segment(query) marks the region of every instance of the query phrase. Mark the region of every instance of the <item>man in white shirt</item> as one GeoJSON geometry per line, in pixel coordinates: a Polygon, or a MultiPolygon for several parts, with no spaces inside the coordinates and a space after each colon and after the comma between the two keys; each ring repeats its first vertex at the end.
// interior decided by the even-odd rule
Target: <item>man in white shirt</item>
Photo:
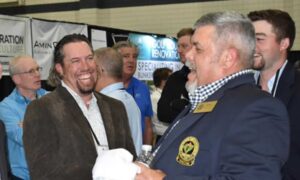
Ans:
{"type": "Polygon", "coordinates": [[[257,75],[257,84],[261,86],[263,90],[269,92],[272,96],[281,100],[285,105],[289,113],[290,125],[290,136],[289,157],[283,169],[283,180],[296,180],[300,179],[300,173],[299,169],[300,163],[300,143],[299,139],[300,135],[300,113],[299,109],[300,103],[300,72],[295,68],[293,63],[288,58],[288,54],[292,47],[295,39],[296,31],[295,23],[291,16],[286,12],[274,9],[253,11],[248,14],[248,16],[252,21],[255,28],[256,38],[256,50],[255,57],[256,61],[262,61],[264,65],[257,75]]]}
{"type": "Polygon", "coordinates": [[[130,130],[131,128],[131,133],[137,154],[140,154],[141,150],[142,142],[141,115],[139,108],[136,103],[132,96],[128,93],[127,93],[125,89],[122,81],[122,77],[123,71],[122,72],[123,63],[121,54],[112,48],[101,48],[96,50],[95,51],[95,58],[98,70],[98,78],[96,87],[96,91],[104,94],[113,98],[120,100],[125,106],[129,122],[130,130]]]}

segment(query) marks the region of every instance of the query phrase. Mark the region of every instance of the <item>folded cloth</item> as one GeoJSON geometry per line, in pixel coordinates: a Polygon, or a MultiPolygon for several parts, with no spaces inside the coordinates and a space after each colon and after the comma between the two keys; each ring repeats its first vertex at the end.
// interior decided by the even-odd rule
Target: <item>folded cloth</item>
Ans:
{"type": "Polygon", "coordinates": [[[136,174],[140,172],[140,167],[133,163],[133,155],[125,149],[119,148],[120,149],[115,149],[111,150],[103,151],[99,153],[95,164],[93,168],[93,180],[134,180],[136,175],[136,174]]]}

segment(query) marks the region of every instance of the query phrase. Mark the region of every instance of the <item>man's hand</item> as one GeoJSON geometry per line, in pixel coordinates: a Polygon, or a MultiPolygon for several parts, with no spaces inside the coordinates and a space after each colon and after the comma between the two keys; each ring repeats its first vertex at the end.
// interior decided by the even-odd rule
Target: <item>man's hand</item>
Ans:
{"type": "Polygon", "coordinates": [[[138,174],[137,174],[135,179],[138,180],[162,180],[166,175],[165,173],[160,170],[154,170],[149,168],[142,164],[137,162],[136,164],[141,168],[141,172],[138,174]]]}

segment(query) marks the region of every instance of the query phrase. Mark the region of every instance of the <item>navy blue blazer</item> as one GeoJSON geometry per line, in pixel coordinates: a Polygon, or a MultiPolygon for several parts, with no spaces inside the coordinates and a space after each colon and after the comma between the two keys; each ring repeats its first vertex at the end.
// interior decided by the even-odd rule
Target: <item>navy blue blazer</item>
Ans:
{"type": "Polygon", "coordinates": [[[154,169],[160,169],[167,174],[165,179],[180,180],[184,179],[193,180],[220,180],[226,179],[249,180],[277,180],[281,179],[280,169],[287,159],[288,155],[289,137],[289,123],[287,112],[285,106],[278,100],[256,87],[253,75],[247,74],[236,78],[230,81],[207,99],[202,108],[198,106],[200,110],[197,113],[189,112],[189,106],[176,118],[173,124],[178,125],[169,128],[161,140],[157,144],[158,151],[151,164],[154,169]],[[216,102],[216,107],[206,106],[207,102],[216,102]]]}
{"type": "Polygon", "coordinates": [[[288,62],[284,69],[279,81],[277,91],[275,97],[281,100],[286,105],[288,112],[290,120],[290,129],[291,133],[290,138],[290,152],[288,160],[283,169],[284,180],[300,180],[300,139],[299,141],[300,135],[300,72],[295,69],[292,63],[288,62]]]}

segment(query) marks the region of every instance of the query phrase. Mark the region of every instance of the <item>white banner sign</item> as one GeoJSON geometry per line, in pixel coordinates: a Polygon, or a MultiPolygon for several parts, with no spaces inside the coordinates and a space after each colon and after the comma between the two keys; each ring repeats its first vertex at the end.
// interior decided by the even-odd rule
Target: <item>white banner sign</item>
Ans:
{"type": "Polygon", "coordinates": [[[47,79],[49,74],[49,71],[52,65],[53,61],[53,54],[54,48],[57,42],[63,37],[68,34],[79,33],[79,34],[83,34],[87,36],[87,25],[83,25],[67,23],[57,22],[52,22],[33,19],[32,22],[32,36],[33,56],[34,58],[43,69],[41,74],[42,79],[47,79]]]}
{"type": "Polygon", "coordinates": [[[107,47],[107,44],[106,31],[102,30],[95,29],[91,29],[91,42],[94,49],[95,50],[99,48],[107,47]]]}
{"type": "Polygon", "coordinates": [[[5,16],[7,15],[0,15],[0,62],[3,66],[3,75],[9,75],[8,68],[9,61],[15,56],[23,54],[32,55],[31,37],[30,20],[29,18],[21,17],[5,16]]]}

